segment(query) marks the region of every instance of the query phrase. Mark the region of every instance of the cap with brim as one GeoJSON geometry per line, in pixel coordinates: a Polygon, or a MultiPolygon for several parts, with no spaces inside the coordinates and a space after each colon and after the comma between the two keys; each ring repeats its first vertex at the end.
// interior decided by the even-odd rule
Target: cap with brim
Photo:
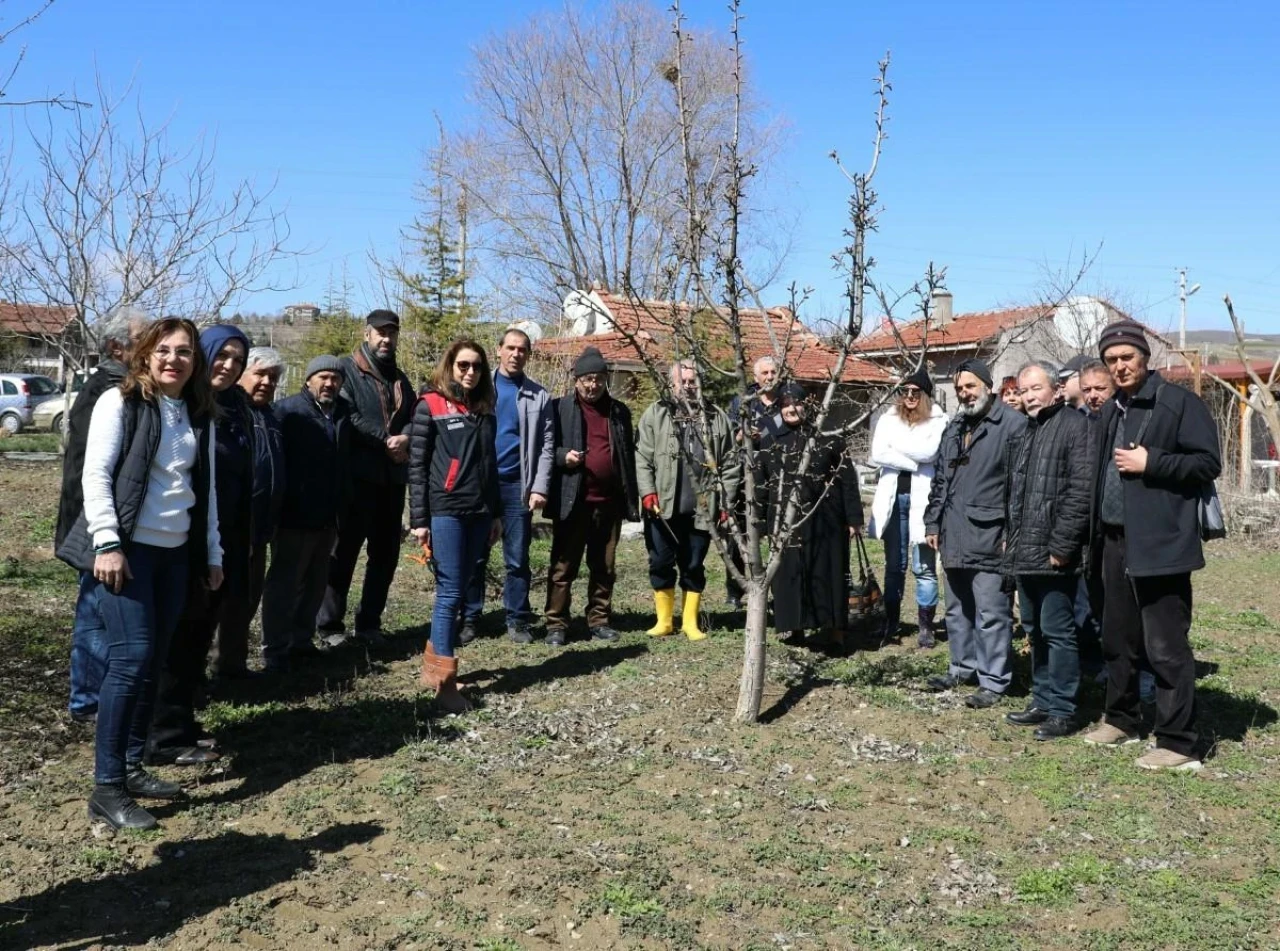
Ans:
{"type": "Polygon", "coordinates": [[[384,309],[379,309],[371,312],[366,318],[366,325],[376,328],[381,328],[392,326],[399,328],[400,324],[400,319],[399,315],[392,311],[384,309]]]}

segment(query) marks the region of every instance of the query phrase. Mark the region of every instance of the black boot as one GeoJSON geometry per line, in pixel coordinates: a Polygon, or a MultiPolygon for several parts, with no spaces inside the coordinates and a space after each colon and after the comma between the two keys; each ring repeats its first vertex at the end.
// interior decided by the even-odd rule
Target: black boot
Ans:
{"type": "Polygon", "coordinates": [[[882,644],[887,642],[897,637],[900,619],[901,601],[885,601],[884,603],[885,609],[885,621],[881,636],[882,644]]]}
{"type": "Polygon", "coordinates": [[[147,830],[157,827],[157,821],[151,814],[137,804],[126,792],[124,784],[97,784],[88,805],[88,811],[91,819],[103,821],[114,829],[147,830]]]}
{"type": "Polygon", "coordinates": [[[925,649],[931,649],[936,645],[936,641],[933,627],[936,610],[936,605],[928,607],[918,607],[918,647],[925,649]]]}
{"type": "Polygon", "coordinates": [[[179,784],[163,780],[149,773],[140,766],[129,768],[126,777],[125,788],[128,794],[135,797],[168,800],[183,798],[183,789],[179,784]]]}

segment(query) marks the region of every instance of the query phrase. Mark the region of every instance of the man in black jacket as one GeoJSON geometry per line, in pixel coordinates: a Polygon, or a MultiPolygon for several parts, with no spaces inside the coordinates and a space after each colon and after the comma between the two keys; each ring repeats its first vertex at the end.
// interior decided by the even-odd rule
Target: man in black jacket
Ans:
{"type": "Polygon", "coordinates": [[[310,656],[321,652],[314,642],[317,613],[324,595],[330,555],[336,539],[338,516],[346,500],[349,483],[349,417],[346,402],[340,395],[344,370],[338,358],[326,355],[314,358],[307,367],[303,391],[278,403],[276,410],[284,449],[286,488],[262,596],[263,656],[267,671],[287,670],[289,656],[310,656]]]}
{"type": "Polygon", "coordinates": [[[1074,607],[1090,526],[1090,502],[1094,469],[1092,429],[1087,419],[1067,402],[1058,402],[1060,388],[1057,367],[1035,361],[1018,372],[1018,386],[1029,421],[1011,464],[1007,539],[1005,549],[1008,571],[1017,578],[1023,609],[1022,622],[1028,633],[1032,651],[1033,697],[1025,710],[1006,715],[1015,725],[1034,725],[1036,740],[1048,740],[1074,733],[1080,678],[1080,660],[1074,607]]]}
{"type": "Polygon", "coordinates": [[[1099,349],[1117,387],[1116,399],[1104,406],[1096,434],[1099,439],[1095,504],[1104,597],[1102,637],[1108,677],[1104,723],[1084,737],[1092,745],[1119,746],[1139,741],[1140,721],[1137,663],[1141,654],[1146,657],[1157,678],[1156,748],[1137,760],[1140,768],[1198,770],[1194,658],[1188,639],[1192,608],[1191,572],[1205,566],[1198,521],[1198,500],[1222,470],[1217,431],[1206,405],[1186,388],[1168,384],[1148,366],[1150,349],[1142,326],[1130,319],[1110,323],[1101,334],[1099,349]]]}
{"type": "Polygon", "coordinates": [[[382,616],[399,558],[403,530],[402,521],[408,472],[408,427],[415,402],[414,388],[396,363],[400,316],[390,310],[378,309],[367,315],[363,344],[342,362],[344,380],[341,394],[350,408],[352,490],[339,520],[339,537],[330,562],[327,586],[317,622],[331,646],[343,640],[348,594],[361,547],[367,545],[367,561],[361,597],[354,616],[355,635],[373,646],[383,644],[382,616]]]}
{"type": "Polygon", "coordinates": [[[634,433],[630,408],[607,393],[607,364],[597,347],[586,347],[573,367],[575,392],[551,402],[555,440],[554,463],[547,511],[554,522],[546,607],[547,644],[564,646],[570,617],[571,587],[577,575],[585,550],[589,572],[587,622],[593,639],[614,640],[619,635],[610,625],[612,593],[615,581],[615,556],[623,518],[639,521],[639,501],[636,478],[634,433]]]}
{"type": "MultiPolygon", "coordinates": [[[[133,344],[145,328],[146,320],[122,314],[95,326],[100,348],[100,361],[95,372],[90,375],[66,414],[67,425],[63,462],[62,488],[55,532],[55,549],[60,546],[83,510],[83,490],[81,478],[92,411],[101,395],[124,381],[133,344]]],[[[97,605],[97,585],[91,572],[81,572],[78,597],[73,621],[69,713],[78,722],[88,722],[96,717],[98,692],[105,665],[101,636],[104,629],[97,605]]]]}

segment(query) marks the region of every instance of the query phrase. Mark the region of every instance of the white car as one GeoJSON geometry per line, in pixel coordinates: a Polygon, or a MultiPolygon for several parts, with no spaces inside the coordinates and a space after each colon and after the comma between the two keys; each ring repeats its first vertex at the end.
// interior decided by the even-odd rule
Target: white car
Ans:
{"type": "Polygon", "coordinates": [[[62,434],[65,420],[65,415],[74,401],[76,393],[71,393],[58,396],[41,403],[32,412],[32,426],[38,430],[62,434]]]}

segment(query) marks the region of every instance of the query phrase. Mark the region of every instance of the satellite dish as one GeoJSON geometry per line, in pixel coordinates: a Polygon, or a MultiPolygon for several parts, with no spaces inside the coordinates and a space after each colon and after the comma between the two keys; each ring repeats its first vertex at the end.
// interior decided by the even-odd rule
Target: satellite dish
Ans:
{"type": "Polygon", "coordinates": [[[592,302],[589,294],[576,289],[569,292],[565,299],[562,309],[567,334],[574,336],[592,335],[595,331],[596,316],[599,308],[592,302]]]}
{"type": "Polygon", "coordinates": [[[536,346],[543,335],[543,331],[540,325],[531,320],[523,320],[515,322],[511,325],[511,329],[519,330],[527,335],[530,341],[531,346],[536,346]]]}

